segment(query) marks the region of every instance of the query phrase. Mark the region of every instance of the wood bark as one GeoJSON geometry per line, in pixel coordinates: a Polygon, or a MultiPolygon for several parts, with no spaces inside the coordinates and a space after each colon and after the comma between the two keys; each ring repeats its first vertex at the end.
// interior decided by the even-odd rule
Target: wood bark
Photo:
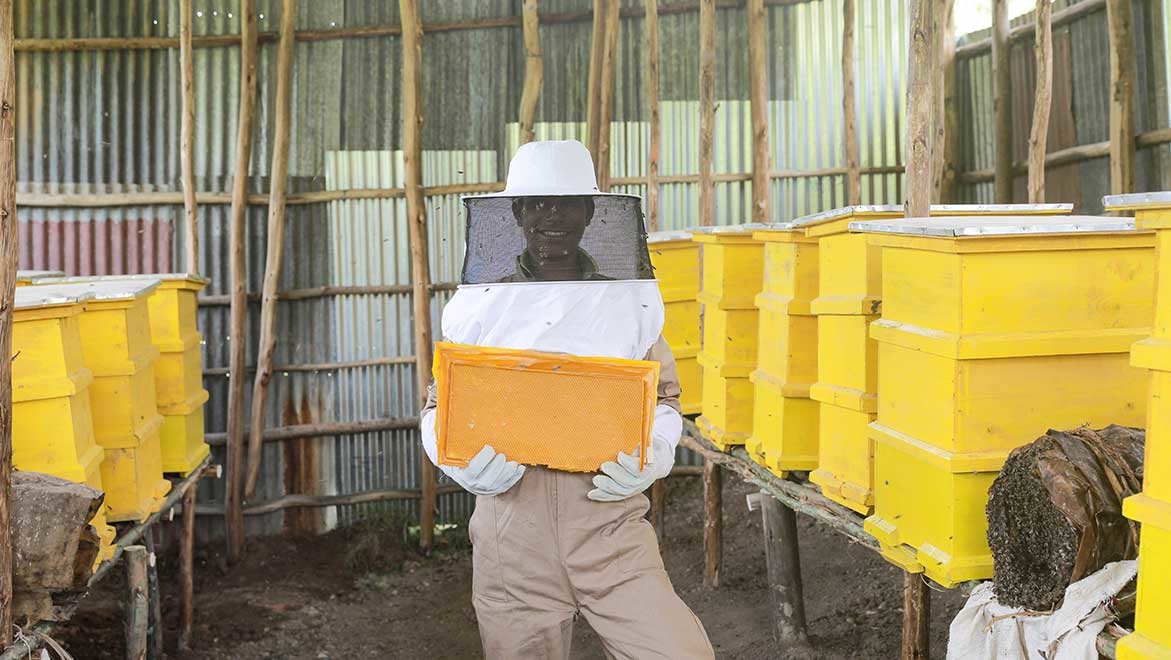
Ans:
{"type": "Polygon", "coordinates": [[[127,660],[145,660],[147,656],[149,617],[149,609],[148,596],[149,592],[148,573],[149,554],[144,546],[135,545],[126,547],[123,553],[126,569],[127,582],[125,596],[125,647],[127,660]]]}
{"type": "Polygon", "coordinates": [[[148,635],[147,656],[149,660],[164,660],[164,630],[162,617],[161,596],[159,581],[157,556],[152,533],[148,531],[143,537],[144,545],[148,554],[147,570],[148,596],[148,635]]]}
{"type": "Polygon", "coordinates": [[[251,429],[247,463],[248,469],[244,493],[246,499],[254,496],[263,457],[262,446],[265,411],[265,401],[272,374],[272,366],[276,337],[277,293],[283,261],[284,235],[286,223],[285,200],[288,179],[291,114],[291,94],[294,53],[294,31],[296,24],[296,0],[283,0],[280,31],[281,35],[277,51],[274,132],[268,211],[266,257],[263,282],[257,363],[252,392],[250,422],[251,429]]]}
{"type": "Polygon", "coordinates": [[[843,140],[846,176],[846,200],[848,205],[861,205],[861,173],[859,167],[859,151],[857,131],[857,118],[855,82],[855,44],[856,0],[843,0],[843,26],[841,71],[843,86],[843,94],[842,98],[844,134],[843,140]]]}
{"type": "Polygon", "coordinates": [[[723,555],[722,472],[719,464],[713,461],[705,461],[703,477],[704,499],[704,520],[703,537],[704,559],[704,584],[706,588],[719,588],[723,555]]]}
{"type": "Polygon", "coordinates": [[[1011,203],[1013,198],[1012,190],[1013,186],[1012,166],[1013,160],[1013,139],[1011,69],[1011,44],[1008,40],[1009,22],[1007,4],[1009,0],[993,0],[992,55],[995,164],[994,196],[997,203],[1011,203]]]}
{"type": "Polygon", "coordinates": [[[12,641],[13,563],[11,528],[12,414],[12,344],[14,291],[18,259],[18,223],[16,201],[15,111],[16,107],[13,41],[13,4],[11,0],[0,0],[0,649],[12,641]]]}
{"type": "MultiPolygon", "coordinates": [[[[414,334],[416,361],[416,392],[421,410],[425,402],[431,378],[432,336],[428,226],[422,179],[422,127],[423,123],[421,46],[422,33],[418,10],[418,0],[399,0],[403,32],[403,131],[405,183],[412,267],[414,334]]],[[[430,551],[433,541],[436,500],[435,469],[424,454],[421,458],[420,546],[426,552],[430,551]]]]}
{"type": "Polygon", "coordinates": [[[257,43],[255,0],[240,0],[241,35],[240,76],[240,98],[235,157],[235,168],[230,222],[231,278],[230,340],[231,344],[230,360],[231,378],[229,385],[227,432],[228,436],[228,482],[225,495],[227,542],[227,557],[230,563],[239,562],[244,550],[243,494],[245,474],[244,420],[245,400],[245,379],[244,370],[247,354],[248,303],[246,294],[247,280],[247,193],[255,110],[257,43]]]}
{"type": "Polygon", "coordinates": [[[605,46],[602,56],[600,83],[600,96],[598,114],[598,142],[595,158],[599,191],[608,192],[610,188],[610,181],[612,150],[610,141],[615,88],[615,76],[617,53],[617,41],[620,28],[620,11],[619,0],[607,0],[605,23],[605,46]]]}
{"type": "Polygon", "coordinates": [[[956,60],[955,56],[956,44],[954,29],[954,0],[938,0],[934,16],[936,64],[934,96],[935,100],[933,112],[932,203],[947,203],[955,201],[956,167],[959,142],[958,113],[956,108],[955,91],[956,60]]]}
{"type": "Polygon", "coordinates": [[[1111,194],[1125,194],[1135,191],[1135,65],[1133,8],[1129,0],[1107,0],[1107,14],[1110,43],[1111,98],[1109,130],[1111,185],[1111,194]]]}
{"type": "Polygon", "coordinates": [[[193,146],[195,121],[194,98],[194,72],[192,38],[192,0],[180,0],[179,7],[180,17],[180,34],[179,38],[182,108],[180,134],[180,167],[183,192],[185,240],[185,254],[184,269],[189,273],[200,273],[199,258],[198,215],[193,158],[193,146]]]}
{"type": "Polygon", "coordinates": [[[181,651],[191,651],[194,625],[194,556],[195,522],[197,487],[193,486],[185,492],[183,499],[182,526],[180,545],[179,570],[180,609],[179,616],[178,647],[181,651]]]}
{"type": "Polygon", "coordinates": [[[601,86],[602,52],[605,41],[605,26],[606,10],[610,0],[593,0],[590,55],[587,84],[586,145],[592,156],[596,161],[600,144],[598,138],[600,112],[601,86]]]}
{"type": "Polygon", "coordinates": [[[910,4],[910,46],[906,102],[907,112],[907,136],[905,185],[906,189],[906,212],[909,217],[923,217],[928,215],[931,191],[931,178],[930,173],[932,144],[931,123],[931,111],[934,104],[933,85],[935,64],[932,59],[933,30],[930,0],[913,0],[910,4]]]}
{"type": "Polygon", "coordinates": [[[543,61],[539,33],[538,0],[524,0],[522,8],[523,20],[523,31],[525,58],[525,75],[520,104],[519,121],[520,145],[535,140],[534,127],[536,110],[543,78],[543,61]]]}
{"type": "Polygon", "coordinates": [[[930,656],[930,591],[920,574],[904,573],[904,615],[901,659],[906,660],[927,660],[930,656]]]}
{"type": "Polygon", "coordinates": [[[1036,79],[1033,114],[1029,141],[1028,166],[1028,202],[1035,204],[1045,203],[1045,162],[1052,96],[1053,66],[1053,53],[1051,24],[1052,0],[1037,0],[1036,9],[1036,37],[1034,47],[1036,66],[1036,79]]]}
{"type": "Polygon", "coordinates": [[[661,147],[661,131],[659,79],[660,73],[660,59],[658,5],[657,0],[644,0],[645,26],[644,51],[647,59],[646,70],[646,96],[649,140],[648,147],[646,210],[649,231],[659,231],[662,227],[659,204],[659,171],[661,147]]]}
{"type": "Polygon", "coordinates": [[[748,0],[746,15],[748,23],[749,76],[751,115],[753,131],[753,150],[752,217],[754,222],[763,223],[770,222],[771,163],[768,124],[768,103],[766,45],[766,33],[767,19],[763,0],[748,0]]]}
{"type": "Polygon", "coordinates": [[[768,582],[773,614],[773,634],[779,646],[785,648],[808,645],[797,527],[795,512],[778,501],[766,492],[761,492],[761,506],[768,582]]]}
{"type": "Polygon", "coordinates": [[[699,22],[699,111],[700,115],[699,128],[699,226],[712,226],[714,222],[714,166],[713,162],[714,150],[713,140],[715,120],[715,17],[715,0],[701,0],[699,22]]]}

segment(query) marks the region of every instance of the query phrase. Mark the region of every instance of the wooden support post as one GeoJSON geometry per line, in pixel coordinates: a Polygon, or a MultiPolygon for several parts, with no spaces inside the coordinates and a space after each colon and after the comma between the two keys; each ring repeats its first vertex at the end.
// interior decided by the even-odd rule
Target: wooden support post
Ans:
{"type": "Polygon", "coordinates": [[[13,39],[13,0],[0,0],[0,648],[7,647],[12,641],[13,622],[12,615],[13,590],[12,567],[13,560],[10,518],[10,505],[12,458],[12,347],[14,291],[18,258],[18,224],[16,202],[16,166],[14,113],[16,108],[13,39]]]}
{"type": "Polygon", "coordinates": [[[598,116],[597,147],[595,155],[599,191],[608,192],[610,187],[611,171],[611,144],[610,135],[614,101],[616,60],[617,56],[617,40],[620,27],[620,0],[607,0],[605,23],[605,46],[602,56],[602,66],[600,80],[600,95],[598,116]]]}
{"type": "Polygon", "coordinates": [[[182,507],[182,531],[179,562],[180,600],[178,647],[181,651],[191,650],[194,621],[194,551],[197,484],[193,484],[184,495],[182,507]]]}
{"type": "Polygon", "coordinates": [[[934,76],[934,63],[931,56],[933,43],[932,28],[931,0],[913,0],[910,4],[910,46],[906,103],[907,111],[907,135],[905,184],[906,188],[906,212],[908,217],[923,217],[928,215],[931,191],[931,112],[934,102],[932,91],[934,76]]]}
{"type": "Polygon", "coordinates": [[[271,377],[276,336],[277,294],[283,260],[284,234],[286,222],[285,207],[289,160],[291,88],[294,53],[294,32],[296,25],[296,0],[283,0],[276,70],[274,143],[272,155],[267,230],[266,260],[263,280],[257,368],[255,373],[251,403],[250,426],[245,497],[250,498],[254,495],[262,463],[265,399],[271,377]]]}
{"type": "Polygon", "coordinates": [[[661,543],[665,537],[664,519],[666,492],[666,482],[662,479],[655,481],[651,488],[649,517],[657,538],[661,543]]]}
{"type": "Polygon", "coordinates": [[[605,18],[609,0],[593,0],[592,24],[589,67],[587,85],[586,145],[595,161],[598,156],[599,143],[598,138],[600,110],[602,56],[605,40],[605,18]]]}
{"type": "Polygon", "coordinates": [[[257,41],[255,0],[241,0],[240,17],[242,27],[240,97],[230,224],[231,268],[230,339],[231,343],[227,431],[228,437],[228,480],[225,497],[225,512],[229,563],[237,563],[242,556],[244,547],[243,493],[245,476],[244,418],[248,312],[247,290],[247,192],[252,143],[252,131],[255,112],[257,41]]]}
{"type": "Polygon", "coordinates": [[[1013,154],[1013,140],[1011,70],[1011,43],[1008,39],[1009,27],[1007,0],[993,0],[992,50],[995,163],[994,195],[996,203],[1011,203],[1013,198],[1013,174],[1012,170],[1013,154]]]}
{"type": "Polygon", "coordinates": [[[1052,100],[1053,56],[1051,22],[1052,0],[1037,0],[1036,9],[1036,25],[1034,51],[1036,62],[1036,81],[1033,114],[1029,141],[1028,166],[1028,203],[1041,204],[1045,202],[1045,158],[1047,151],[1047,136],[1049,128],[1050,110],[1052,100]]]}
{"type": "Polygon", "coordinates": [[[723,556],[722,473],[720,466],[715,461],[707,460],[704,464],[703,480],[704,494],[704,527],[703,532],[704,560],[704,585],[709,588],[718,588],[720,583],[720,574],[723,556]]]}
{"type": "Polygon", "coordinates": [[[125,643],[127,660],[145,660],[147,656],[149,616],[148,594],[149,590],[148,575],[149,554],[145,547],[138,545],[125,547],[123,554],[126,569],[127,585],[125,596],[125,643]]]}
{"type": "Polygon", "coordinates": [[[538,0],[524,0],[522,8],[522,18],[525,58],[525,74],[519,110],[519,139],[521,145],[535,140],[534,130],[535,116],[543,78],[543,62],[539,34],[538,0]]]}
{"type": "Polygon", "coordinates": [[[1111,94],[1109,143],[1110,147],[1111,194],[1124,194],[1134,192],[1135,188],[1135,69],[1133,8],[1129,0],[1107,0],[1107,14],[1110,43],[1111,94]]]}
{"type": "Polygon", "coordinates": [[[761,491],[761,506],[768,582],[774,619],[773,626],[774,637],[781,647],[787,649],[795,645],[808,645],[797,527],[795,512],[778,501],[771,494],[761,491]]]}
{"type": "Polygon", "coordinates": [[[194,73],[192,39],[192,0],[180,0],[179,6],[180,18],[180,34],[179,38],[182,106],[180,140],[180,164],[184,203],[185,253],[184,269],[189,273],[199,273],[198,217],[197,212],[196,189],[194,177],[193,148],[195,117],[194,102],[194,73]]]}
{"type": "Polygon", "coordinates": [[[930,591],[921,575],[907,572],[904,576],[904,611],[901,659],[906,660],[927,660],[930,656],[930,591]]]}
{"type": "Polygon", "coordinates": [[[768,105],[766,39],[767,18],[765,12],[764,0],[748,0],[746,13],[748,33],[750,102],[753,131],[753,145],[752,196],[753,204],[752,217],[754,222],[767,223],[771,221],[770,197],[771,181],[771,165],[768,123],[768,105]]]}
{"type": "Polygon", "coordinates": [[[699,225],[711,227],[714,223],[714,166],[713,162],[714,150],[713,140],[715,120],[715,25],[716,17],[715,0],[700,0],[699,27],[699,129],[699,225]]]}
{"type": "MultiPolygon", "coordinates": [[[[399,0],[402,25],[403,97],[403,142],[406,198],[412,266],[414,333],[416,364],[416,385],[420,408],[425,405],[428,387],[431,381],[432,344],[431,293],[427,213],[424,199],[422,175],[422,73],[421,52],[422,30],[418,9],[418,0],[399,0]]],[[[433,541],[436,500],[435,470],[427,457],[421,454],[422,463],[420,513],[420,546],[426,552],[430,551],[433,541]]]]}
{"type": "Polygon", "coordinates": [[[148,584],[148,639],[147,656],[149,660],[162,660],[164,656],[164,628],[162,618],[161,595],[157,565],[158,561],[153,538],[153,530],[148,529],[143,536],[144,546],[147,550],[148,558],[147,580],[148,584]]]}
{"type": "Polygon", "coordinates": [[[856,0],[843,0],[843,29],[841,63],[841,71],[843,86],[842,103],[843,107],[844,143],[846,171],[846,201],[848,205],[861,205],[861,176],[859,162],[859,150],[857,132],[857,119],[855,81],[855,44],[856,0]]]}
{"type": "Polygon", "coordinates": [[[647,172],[646,215],[648,223],[648,231],[657,231],[661,229],[661,222],[659,204],[659,166],[661,147],[661,130],[659,85],[660,57],[658,11],[657,0],[644,0],[645,17],[644,28],[645,32],[644,51],[647,59],[646,72],[646,95],[648,129],[649,135],[647,172]]]}
{"type": "Polygon", "coordinates": [[[932,203],[950,203],[956,200],[956,160],[958,156],[958,113],[955,106],[956,41],[954,31],[954,0],[938,0],[937,10],[933,16],[935,49],[933,60],[937,62],[933,93],[935,101],[932,115],[933,127],[932,160],[932,203]]]}

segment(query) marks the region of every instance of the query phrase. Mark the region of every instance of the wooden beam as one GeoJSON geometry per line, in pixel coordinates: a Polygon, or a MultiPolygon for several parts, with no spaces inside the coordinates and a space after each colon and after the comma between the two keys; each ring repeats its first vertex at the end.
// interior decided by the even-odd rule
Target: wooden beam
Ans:
{"type": "Polygon", "coordinates": [[[605,38],[605,15],[609,0],[593,0],[591,36],[587,85],[586,132],[586,146],[597,163],[599,144],[598,138],[600,111],[602,55],[605,38]]]}
{"type": "Polygon", "coordinates": [[[661,148],[661,129],[659,83],[660,69],[660,59],[658,5],[657,0],[644,0],[645,17],[644,30],[644,52],[647,59],[646,70],[646,96],[649,140],[648,147],[646,210],[649,231],[657,231],[662,228],[659,204],[659,167],[661,148]]]}
{"type": "Polygon", "coordinates": [[[522,8],[523,20],[523,34],[525,57],[525,75],[520,104],[519,117],[520,145],[535,140],[534,131],[535,116],[543,77],[543,61],[540,43],[539,30],[538,0],[524,0],[522,8]]]}
{"type": "Polygon", "coordinates": [[[1052,31],[1051,26],[1052,0],[1036,0],[1036,37],[1034,47],[1034,52],[1036,63],[1036,79],[1033,114],[1029,140],[1028,165],[1028,202],[1034,204],[1045,203],[1045,162],[1052,96],[1053,61],[1052,31]]]}
{"type": "Polygon", "coordinates": [[[1125,194],[1135,191],[1135,70],[1133,9],[1130,0],[1107,0],[1107,14],[1110,43],[1111,100],[1109,121],[1111,188],[1111,194],[1125,194]]]}
{"type": "Polygon", "coordinates": [[[288,180],[292,74],[294,55],[294,31],[296,23],[296,0],[282,0],[281,35],[277,52],[274,131],[274,143],[272,155],[268,212],[266,258],[263,281],[257,367],[253,384],[250,419],[251,430],[247,464],[248,470],[244,492],[246,499],[253,497],[260,474],[266,395],[271,378],[276,336],[277,292],[282,268],[285,225],[285,195],[288,180]]]}
{"type": "MultiPolygon", "coordinates": [[[[1058,27],[1069,24],[1090,14],[1105,9],[1107,0],[1083,0],[1053,14],[1051,23],[1052,27],[1058,27]]],[[[992,48],[992,38],[988,37],[957,48],[957,58],[967,58],[974,57],[992,48]]],[[[1032,38],[1035,30],[1035,23],[1026,23],[1011,29],[1008,36],[1009,42],[1015,42],[1023,39],[1032,38]]]]}
{"type": "Polygon", "coordinates": [[[607,0],[607,9],[605,19],[605,46],[602,56],[602,67],[600,81],[600,94],[598,124],[598,138],[596,162],[599,191],[608,192],[611,184],[611,134],[615,89],[615,76],[620,24],[620,0],[607,0]]]}
{"type": "MultiPolygon", "coordinates": [[[[395,430],[404,430],[417,429],[420,421],[417,417],[388,418],[326,423],[298,424],[266,429],[263,438],[264,442],[281,442],[306,438],[321,438],[339,435],[356,434],[395,430]]],[[[207,433],[204,440],[212,447],[225,445],[226,433],[207,433]]]]}
{"type": "MultiPolygon", "coordinates": [[[[421,408],[425,405],[428,387],[431,381],[432,337],[429,253],[427,212],[423,192],[422,169],[422,127],[423,123],[421,42],[422,33],[418,10],[418,0],[398,0],[403,28],[402,48],[403,74],[403,142],[406,197],[412,267],[414,334],[416,361],[416,394],[421,408]]],[[[424,552],[430,552],[433,542],[436,497],[435,470],[428,458],[421,454],[420,545],[424,552]]]]}
{"type": "Polygon", "coordinates": [[[857,132],[857,119],[855,83],[855,44],[856,0],[843,0],[843,23],[841,65],[843,89],[842,103],[843,109],[844,141],[843,141],[846,177],[846,200],[848,205],[861,205],[861,173],[859,167],[859,150],[857,132]]]}
{"type": "Polygon", "coordinates": [[[779,646],[786,649],[807,646],[808,640],[804,602],[797,527],[795,512],[778,501],[763,490],[760,497],[765,549],[767,578],[773,613],[773,635],[779,646]]]}
{"type": "Polygon", "coordinates": [[[143,542],[148,554],[147,571],[148,601],[148,611],[147,656],[148,660],[164,660],[164,629],[161,604],[161,593],[158,572],[158,563],[154,540],[152,534],[149,530],[143,537],[143,542]]]}
{"type": "Polygon", "coordinates": [[[185,255],[184,268],[188,273],[199,273],[198,215],[193,158],[193,149],[195,118],[194,101],[194,72],[192,38],[192,0],[180,0],[179,7],[180,17],[180,45],[181,98],[182,108],[180,134],[180,159],[181,181],[183,190],[185,255]]]}
{"type": "Polygon", "coordinates": [[[230,563],[237,563],[243,555],[245,537],[243,510],[243,491],[245,474],[244,427],[245,394],[244,369],[247,352],[248,301],[246,296],[247,278],[247,192],[255,110],[257,45],[255,0],[240,0],[240,15],[242,33],[240,94],[230,226],[231,274],[230,340],[231,344],[227,432],[228,436],[228,480],[225,496],[228,559],[230,563]]]}
{"type": "Polygon", "coordinates": [[[771,221],[770,200],[771,178],[771,165],[768,123],[768,102],[766,44],[767,19],[763,0],[748,0],[746,14],[748,35],[750,103],[753,132],[753,147],[752,218],[754,222],[767,223],[771,221]]]}
{"type": "Polygon", "coordinates": [[[930,656],[930,591],[920,574],[904,572],[904,607],[902,649],[901,656],[902,660],[927,660],[930,656]]]}
{"type": "Polygon", "coordinates": [[[12,569],[13,559],[10,518],[10,505],[12,458],[12,344],[14,291],[19,252],[18,247],[19,236],[16,200],[16,164],[14,115],[16,106],[13,40],[13,0],[0,0],[0,648],[8,647],[12,640],[13,621],[12,617],[13,587],[12,569]]]}
{"type": "Polygon", "coordinates": [[[931,0],[912,0],[909,5],[910,17],[910,44],[907,91],[906,96],[907,120],[907,158],[905,174],[906,198],[906,212],[908,217],[923,217],[928,215],[931,195],[931,178],[932,126],[931,117],[934,100],[932,89],[934,80],[932,6],[931,0]]]}
{"type": "Polygon", "coordinates": [[[704,554],[704,586],[713,589],[719,587],[723,555],[722,472],[719,464],[714,461],[705,461],[703,476],[704,510],[703,544],[704,554]]]}
{"type": "Polygon", "coordinates": [[[711,227],[714,223],[714,166],[713,162],[714,150],[713,140],[715,119],[715,22],[716,16],[714,0],[701,0],[699,22],[699,131],[699,225],[711,227]]]}
{"type": "Polygon", "coordinates": [[[191,487],[183,494],[182,527],[180,543],[179,572],[179,598],[180,602],[178,644],[179,651],[188,651],[192,649],[192,640],[194,624],[194,556],[195,522],[197,488],[191,487]]]}
{"type": "Polygon", "coordinates": [[[149,554],[144,546],[135,545],[124,548],[123,556],[125,560],[127,582],[125,595],[124,622],[125,640],[125,655],[128,660],[146,660],[149,619],[148,594],[149,590],[148,575],[149,554]]]}
{"type": "Polygon", "coordinates": [[[955,78],[956,72],[954,18],[954,0],[939,0],[934,16],[936,73],[934,95],[935,101],[932,117],[934,127],[932,157],[932,203],[948,203],[955,201],[956,167],[959,143],[958,116],[955,95],[955,78]]]}
{"type": "Polygon", "coordinates": [[[992,0],[993,16],[992,60],[995,161],[994,169],[995,173],[994,194],[996,203],[1011,203],[1013,184],[1012,170],[1013,154],[1012,150],[1013,140],[1011,70],[1011,45],[1008,39],[1009,22],[1007,4],[1009,0],[992,0]]]}

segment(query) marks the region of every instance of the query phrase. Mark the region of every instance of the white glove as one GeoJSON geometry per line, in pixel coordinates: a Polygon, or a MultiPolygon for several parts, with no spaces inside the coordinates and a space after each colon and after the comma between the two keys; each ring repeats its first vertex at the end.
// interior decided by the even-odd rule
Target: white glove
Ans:
{"type": "Polygon", "coordinates": [[[601,466],[600,473],[592,479],[594,487],[586,496],[593,501],[610,502],[624,500],[646,490],[657,480],[668,475],[673,467],[675,450],[682,431],[682,419],[674,409],[661,405],[656,408],[654,424],[652,428],[651,461],[640,471],[637,449],[632,456],[620,451],[616,462],[608,461],[601,466]]]}
{"type": "Polygon", "coordinates": [[[508,461],[504,454],[498,453],[487,444],[469,463],[466,468],[448,468],[443,471],[466,490],[477,495],[496,495],[507,491],[520,480],[524,473],[526,467],[513,461],[508,461]]]}

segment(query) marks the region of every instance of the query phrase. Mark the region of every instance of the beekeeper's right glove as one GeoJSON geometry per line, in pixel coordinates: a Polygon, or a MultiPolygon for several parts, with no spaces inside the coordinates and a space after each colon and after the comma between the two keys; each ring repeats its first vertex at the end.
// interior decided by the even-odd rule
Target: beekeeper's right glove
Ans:
{"type": "Polygon", "coordinates": [[[508,461],[504,454],[498,453],[488,444],[476,456],[471,459],[465,468],[439,465],[437,461],[437,442],[435,430],[435,411],[431,410],[424,414],[420,426],[424,450],[430,460],[439,469],[466,490],[474,494],[488,496],[500,494],[508,490],[518,482],[524,474],[525,466],[513,461],[508,461]]]}

